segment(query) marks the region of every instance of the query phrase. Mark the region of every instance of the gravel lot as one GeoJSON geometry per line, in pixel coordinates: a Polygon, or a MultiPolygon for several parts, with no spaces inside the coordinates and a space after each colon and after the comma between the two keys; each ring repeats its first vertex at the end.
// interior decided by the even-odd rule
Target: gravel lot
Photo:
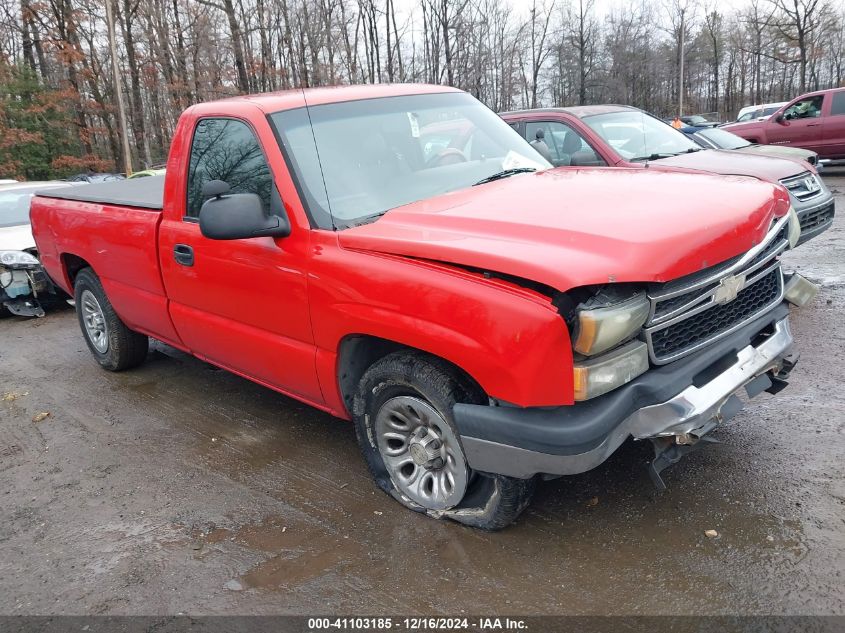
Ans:
{"type": "Polygon", "coordinates": [[[543,483],[532,505],[515,527],[494,535],[414,515],[376,490],[359,456],[351,426],[157,343],[145,367],[119,375],[102,372],[90,357],[71,310],[54,311],[42,320],[2,319],[0,327],[0,614],[272,614],[279,613],[454,614],[845,614],[845,318],[845,169],[828,169],[825,180],[838,191],[838,219],[833,229],[787,257],[788,264],[824,286],[813,304],[793,314],[793,328],[802,357],[788,389],[776,397],[761,395],[716,435],[723,443],[697,452],[664,473],[670,490],[657,495],[644,471],[651,447],[631,442],[595,472],[543,483]]]}

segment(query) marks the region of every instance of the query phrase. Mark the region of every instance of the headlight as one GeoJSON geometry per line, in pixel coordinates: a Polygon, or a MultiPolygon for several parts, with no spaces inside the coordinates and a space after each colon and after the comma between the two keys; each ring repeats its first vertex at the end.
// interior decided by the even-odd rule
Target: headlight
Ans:
{"type": "Polygon", "coordinates": [[[627,383],[648,370],[649,366],[647,347],[642,341],[635,340],[617,349],[602,356],[575,363],[574,370],[574,400],[583,401],[602,395],[627,383]]]}
{"type": "Polygon", "coordinates": [[[38,259],[28,253],[21,251],[0,251],[0,264],[11,267],[14,266],[26,266],[39,265],[38,259]]]}
{"type": "Polygon", "coordinates": [[[610,305],[595,307],[587,306],[577,311],[578,321],[577,335],[573,343],[574,350],[582,355],[591,356],[607,351],[631,337],[644,325],[649,313],[650,305],[645,293],[639,293],[630,298],[610,305]]]}
{"type": "Polygon", "coordinates": [[[794,208],[791,205],[788,214],[788,237],[790,248],[794,248],[800,239],[801,231],[800,221],[794,208]]]}

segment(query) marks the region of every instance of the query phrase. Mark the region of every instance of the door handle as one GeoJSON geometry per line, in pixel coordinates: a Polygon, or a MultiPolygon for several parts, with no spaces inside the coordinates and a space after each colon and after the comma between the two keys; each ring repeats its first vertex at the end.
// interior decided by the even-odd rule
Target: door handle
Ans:
{"type": "Polygon", "coordinates": [[[183,244],[176,244],[174,247],[174,258],[177,263],[184,266],[193,266],[194,262],[194,252],[191,246],[183,244]]]}

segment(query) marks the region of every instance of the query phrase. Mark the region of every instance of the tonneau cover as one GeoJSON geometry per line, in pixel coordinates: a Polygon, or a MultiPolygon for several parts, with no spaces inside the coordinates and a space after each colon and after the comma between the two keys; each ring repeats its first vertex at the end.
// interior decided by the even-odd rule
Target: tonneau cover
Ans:
{"type": "Polygon", "coordinates": [[[55,188],[38,191],[37,195],[45,197],[123,206],[128,206],[156,210],[163,210],[164,175],[91,184],[84,186],[72,186],[55,188]]]}

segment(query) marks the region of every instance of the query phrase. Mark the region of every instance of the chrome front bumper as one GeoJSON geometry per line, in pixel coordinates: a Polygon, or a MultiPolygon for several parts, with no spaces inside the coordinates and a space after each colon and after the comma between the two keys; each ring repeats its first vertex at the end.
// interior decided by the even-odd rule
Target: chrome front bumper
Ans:
{"type": "Polygon", "coordinates": [[[788,318],[775,323],[774,333],[757,347],[748,346],[738,351],[736,362],[700,388],[692,385],[668,401],[640,409],[633,414],[623,423],[628,433],[636,439],[675,436],[693,436],[713,419],[719,420],[724,404],[733,397],[735,392],[756,378],[771,371],[778,373],[793,343],[788,318]]]}
{"type": "MultiPolygon", "coordinates": [[[[735,393],[746,386],[749,396],[754,396],[765,390],[775,390],[786,383],[783,379],[795,364],[790,355],[793,339],[787,317],[783,314],[771,323],[771,332],[757,344],[749,344],[737,349],[735,361],[699,386],[692,380],[676,395],[658,403],[636,409],[603,435],[597,444],[581,452],[564,451],[545,452],[487,438],[460,433],[469,464],[473,469],[520,478],[528,478],[537,474],[566,475],[585,472],[601,464],[628,438],[657,440],[689,445],[737,412],[743,404],[735,393]]],[[[456,408],[456,417],[459,426],[473,410],[466,405],[459,405],[467,408],[456,408]]],[[[552,434],[557,423],[566,424],[566,420],[547,417],[544,423],[552,434]]]]}

